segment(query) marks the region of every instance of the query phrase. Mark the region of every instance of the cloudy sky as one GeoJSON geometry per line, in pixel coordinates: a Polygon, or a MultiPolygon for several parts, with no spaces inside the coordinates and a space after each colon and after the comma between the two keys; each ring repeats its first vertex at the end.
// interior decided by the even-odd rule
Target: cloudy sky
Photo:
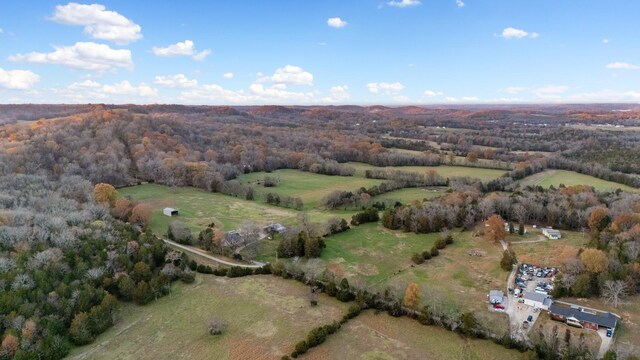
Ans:
{"type": "Polygon", "coordinates": [[[148,1],[102,1],[98,3],[3,0],[0,5],[0,103],[96,103],[275,104],[385,104],[615,102],[640,102],[640,0],[372,0],[333,0],[311,1],[276,0],[148,1]]]}

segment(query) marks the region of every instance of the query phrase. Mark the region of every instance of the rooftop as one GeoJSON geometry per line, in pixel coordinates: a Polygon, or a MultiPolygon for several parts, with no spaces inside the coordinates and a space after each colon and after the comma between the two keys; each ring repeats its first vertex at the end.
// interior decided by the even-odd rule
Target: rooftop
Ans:
{"type": "Polygon", "coordinates": [[[615,328],[617,321],[617,317],[610,313],[600,313],[594,314],[585,312],[580,309],[576,308],[561,306],[553,304],[549,307],[549,311],[554,314],[558,314],[567,317],[572,317],[580,321],[585,321],[597,324],[600,326],[611,328],[615,328]]]}

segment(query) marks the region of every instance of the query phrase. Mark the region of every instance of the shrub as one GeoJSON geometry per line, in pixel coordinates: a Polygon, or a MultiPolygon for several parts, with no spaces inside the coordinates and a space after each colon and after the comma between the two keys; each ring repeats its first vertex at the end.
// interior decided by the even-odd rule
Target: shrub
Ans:
{"type": "Polygon", "coordinates": [[[229,323],[225,320],[221,318],[218,317],[214,317],[210,319],[209,320],[207,324],[207,329],[210,335],[218,335],[222,334],[227,327],[229,323]]]}
{"type": "Polygon", "coordinates": [[[414,253],[411,258],[414,263],[418,265],[423,264],[425,259],[422,254],[418,253],[414,253]]]}
{"type": "Polygon", "coordinates": [[[435,257],[439,255],[439,250],[435,246],[431,248],[430,253],[432,257],[435,257]]]}
{"type": "Polygon", "coordinates": [[[428,260],[432,258],[431,252],[429,251],[424,251],[423,253],[422,251],[422,257],[425,259],[423,260],[428,260]]]}

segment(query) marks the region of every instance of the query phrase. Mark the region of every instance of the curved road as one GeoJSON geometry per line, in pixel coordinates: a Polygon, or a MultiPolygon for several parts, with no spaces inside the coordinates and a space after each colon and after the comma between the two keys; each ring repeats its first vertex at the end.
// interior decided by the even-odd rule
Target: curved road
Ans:
{"type": "Polygon", "coordinates": [[[176,247],[185,251],[191,253],[201,256],[216,262],[224,265],[241,267],[246,268],[259,268],[265,265],[264,263],[256,262],[254,260],[253,264],[245,264],[232,262],[210,255],[204,251],[187,246],[183,245],[167,239],[163,238],[162,239],[164,242],[172,246],[176,247]]]}

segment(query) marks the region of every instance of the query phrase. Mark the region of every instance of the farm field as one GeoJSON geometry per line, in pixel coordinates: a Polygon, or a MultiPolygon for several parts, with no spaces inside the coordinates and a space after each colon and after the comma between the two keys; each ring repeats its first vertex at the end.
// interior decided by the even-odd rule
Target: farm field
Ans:
{"type": "Polygon", "coordinates": [[[301,358],[310,360],[331,359],[360,359],[364,360],[411,359],[437,360],[444,359],[476,359],[480,360],[489,359],[499,360],[504,359],[517,360],[526,358],[525,354],[499,346],[487,340],[468,339],[438,327],[421,325],[417,321],[406,318],[395,318],[384,313],[376,314],[372,311],[367,311],[350,321],[324,343],[318,347],[311,350],[301,358]]]}
{"type": "Polygon", "coordinates": [[[135,200],[150,204],[153,209],[151,225],[151,229],[158,234],[165,234],[170,221],[178,219],[185,222],[196,232],[200,231],[212,222],[226,230],[236,229],[245,219],[258,219],[262,222],[277,222],[288,223],[294,220],[296,215],[296,211],[261,204],[251,201],[193,188],[181,187],[175,188],[154,184],[145,184],[136,186],[119,189],[120,196],[130,196],[135,200]],[[170,207],[179,208],[180,216],[173,219],[162,214],[163,207],[170,207]]]}
{"type": "Polygon", "coordinates": [[[557,188],[561,183],[567,186],[578,185],[586,185],[594,187],[596,190],[605,191],[614,191],[619,188],[624,191],[633,192],[639,192],[639,190],[626,185],[600,179],[587,175],[582,174],[575,172],[563,170],[549,170],[535,174],[520,180],[520,184],[524,186],[540,186],[547,188],[552,185],[557,188]]]}
{"type": "Polygon", "coordinates": [[[470,309],[496,332],[501,333],[506,330],[506,315],[486,312],[486,297],[489,290],[505,288],[508,273],[500,269],[499,263],[502,253],[500,246],[489,242],[482,238],[473,238],[470,232],[453,232],[454,243],[441,250],[439,256],[431,259],[420,265],[414,265],[410,258],[413,253],[429,250],[433,245],[440,234],[420,234],[406,233],[384,229],[378,224],[369,223],[355,227],[348,231],[325,239],[326,246],[321,257],[326,263],[327,268],[336,274],[344,274],[349,280],[366,284],[376,290],[390,289],[400,297],[409,283],[415,282],[420,286],[426,302],[438,306],[442,305],[470,309]],[[481,257],[469,255],[470,250],[478,250],[486,254],[481,257]]]}
{"type": "Polygon", "coordinates": [[[386,193],[378,196],[373,199],[379,201],[397,200],[404,204],[408,204],[416,200],[420,201],[424,199],[430,200],[438,197],[442,195],[446,188],[434,187],[429,188],[409,188],[401,189],[386,193]]]}
{"type": "Polygon", "coordinates": [[[318,208],[321,204],[321,200],[330,193],[334,191],[348,191],[355,190],[361,187],[367,188],[382,182],[382,180],[373,179],[369,179],[359,176],[332,176],[312,173],[289,169],[284,169],[271,172],[272,173],[259,172],[247,174],[240,176],[237,181],[244,184],[253,184],[256,191],[256,198],[262,201],[265,201],[266,194],[271,192],[283,195],[302,198],[304,209],[318,208]],[[266,176],[278,179],[279,181],[276,187],[266,188],[255,184],[262,180],[266,176]]]}
{"type": "Polygon", "coordinates": [[[564,259],[577,254],[580,248],[585,246],[589,239],[579,232],[561,230],[562,238],[557,240],[550,240],[545,237],[536,229],[528,229],[529,232],[522,241],[528,241],[520,243],[517,239],[520,235],[511,235],[507,238],[512,241],[512,247],[516,254],[519,262],[534,264],[540,266],[558,267],[564,259]],[[543,240],[538,242],[527,242],[532,241],[543,240]]]}
{"type": "MultiPolygon", "coordinates": [[[[385,169],[402,170],[400,171],[423,173],[429,170],[434,170],[441,176],[446,177],[462,177],[466,176],[480,179],[486,181],[496,179],[503,175],[507,171],[503,170],[460,166],[440,165],[442,166],[398,166],[384,167],[385,169]]],[[[368,164],[351,162],[349,165],[355,168],[357,174],[364,177],[364,172],[369,169],[378,168],[368,164]]]]}
{"type": "Polygon", "coordinates": [[[308,287],[298,282],[265,275],[230,279],[198,274],[196,283],[187,285],[181,284],[174,285],[172,294],[143,307],[126,303],[119,314],[121,321],[101,335],[91,344],[73,349],[70,359],[200,359],[277,359],[291,352],[296,342],[303,338],[313,328],[341,318],[350,305],[320,294],[317,307],[310,307],[308,297],[308,287]],[[225,333],[218,337],[208,335],[205,322],[213,316],[223,318],[230,323],[225,333]]]}
{"type": "MultiPolygon", "coordinates": [[[[196,234],[212,222],[226,231],[236,229],[246,220],[256,220],[260,224],[267,224],[273,222],[278,222],[287,225],[294,225],[298,223],[297,216],[299,212],[291,209],[282,208],[217,193],[213,193],[194,188],[182,187],[174,188],[156,184],[146,184],[118,189],[120,196],[130,196],[135,200],[149,204],[153,207],[151,229],[158,234],[165,234],[169,223],[173,220],[180,220],[185,222],[196,234]],[[174,218],[164,216],[161,210],[165,207],[174,207],[179,209],[181,216],[174,218]]],[[[348,219],[356,212],[352,210],[327,211],[314,209],[306,212],[312,222],[325,223],[329,218],[336,217],[348,219]]]]}

